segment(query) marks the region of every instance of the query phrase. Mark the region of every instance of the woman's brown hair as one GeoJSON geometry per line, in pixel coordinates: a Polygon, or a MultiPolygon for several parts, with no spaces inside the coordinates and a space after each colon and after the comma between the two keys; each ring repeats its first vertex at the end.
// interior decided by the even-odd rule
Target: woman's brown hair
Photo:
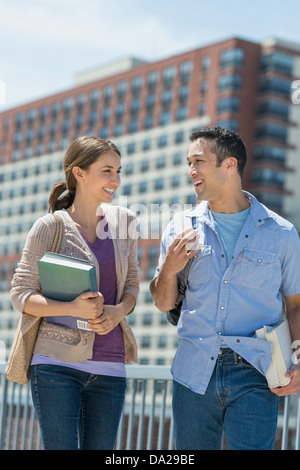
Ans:
{"type": "Polygon", "coordinates": [[[73,141],[68,147],[64,158],[63,165],[66,180],[55,184],[51,192],[49,199],[49,212],[55,212],[56,210],[65,209],[71,206],[74,200],[76,191],[76,180],[72,172],[73,168],[77,166],[84,170],[88,169],[90,165],[96,161],[100,155],[113,150],[121,156],[119,151],[115,144],[110,141],[93,136],[83,136],[73,141]]]}

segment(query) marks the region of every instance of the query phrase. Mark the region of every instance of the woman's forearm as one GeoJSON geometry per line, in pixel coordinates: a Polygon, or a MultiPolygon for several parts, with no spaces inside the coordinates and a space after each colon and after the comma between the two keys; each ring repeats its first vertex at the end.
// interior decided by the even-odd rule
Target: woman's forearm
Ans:
{"type": "Polygon", "coordinates": [[[73,300],[69,302],[56,301],[43,296],[42,294],[36,293],[31,294],[26,300],[23,312],[39,317],[60,316],[66,315],[71,316],[80,317],[88,319],[94,319],[99,317],[103,311],[103,295],[100,293],[88,291],[81,294],[73,300]]]}
{"type": "Polygon", "coordinates": [[[73,310],[71,302],[63,302],[50,299],[45,297],[41,294],[35,293],[26,298],[24,309],[22,313],[27,313],[34,316],[38,317],[55,316],[68,315],[72,315],[73,310]]]}

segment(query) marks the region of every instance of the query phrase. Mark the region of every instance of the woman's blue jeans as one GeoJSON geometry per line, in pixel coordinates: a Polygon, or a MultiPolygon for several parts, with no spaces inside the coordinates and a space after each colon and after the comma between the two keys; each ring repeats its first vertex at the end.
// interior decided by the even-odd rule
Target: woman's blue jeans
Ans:
{"type": "Polygon", "coordinates": [[[230,349],[226,349],[219,356],[208,387],[205,394],[201,395],[174,381],[173,386],[173,406],[175,441],[177,450],[221,450],[222,431],[224,431],[227,450],[273,450],[277,425],[278,397],[269,390],[265,377],[247,362],[230,349]]]}
{"type": "Polygon", "coordinates": [[[126,386],[126,378],[91,374],[70,368],[52,365],[36,365],[31,367],[31,387],[34,406],[38,417],[44,449],[49,450],[76,450],[80,449],[93,450],[113,450],[115,443],[121,414],[123,408],[126,386]]]}

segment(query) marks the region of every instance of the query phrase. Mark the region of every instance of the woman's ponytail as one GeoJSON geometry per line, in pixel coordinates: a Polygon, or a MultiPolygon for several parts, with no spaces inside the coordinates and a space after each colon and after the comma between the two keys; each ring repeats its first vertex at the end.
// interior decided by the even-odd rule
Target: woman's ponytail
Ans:
{"type": "Polygon", "coordinates": [[[49,198],[49,212],[54,212],[57,210],[66,209],[71,206],[74,200],[75,194],[75,192],[71,192],[68,190],[66,182],[59,182],[54,185],[49,198]],[[62,194],[66,192],[65,196],[62,194]]]}

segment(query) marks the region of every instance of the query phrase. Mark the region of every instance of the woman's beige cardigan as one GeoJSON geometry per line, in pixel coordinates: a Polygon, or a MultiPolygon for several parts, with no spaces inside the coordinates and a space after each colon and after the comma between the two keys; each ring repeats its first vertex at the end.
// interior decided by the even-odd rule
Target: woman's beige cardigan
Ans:
{"type": "MultiPolygon", "coordinates": [[[[137,224],[133,213],[127,209],[118,206],[106,205],[99,209],[104,211],[114,246],[117,281],[117,294],[116,303],[120,302],[123,295],[128,292],[137,298],[139,290],[139,277],[137,259],[137,224]]],[[[50,251],[56,228],[56,222],[52,214],[47,214],[36,221],[29,233],[23,250],[21,259],[12,281],[11,298],[14,309],[23,313],[26,299],[32,293],[41,292],[37,262],[43,256],[45,252],[50,251]]],[[[95,334],[86,331],[76,330],[48,323],[43,318],[39,331],[35,347],[34,354],[45,355],[66,362],[82,362],[92,357],[95,334]]],[[[67,211],[57,211],[63,219],[63,235],[60,249],[60,253],[92,262],[96,267],[98,286],[101,275],[105,275],[98,264],[97,260],[84,240],[67,211]]],[[[125,362],[137,362],[137,348],[135,338],[125,318],[120,323],[123,333],[125,349],[125,362]]]]}

